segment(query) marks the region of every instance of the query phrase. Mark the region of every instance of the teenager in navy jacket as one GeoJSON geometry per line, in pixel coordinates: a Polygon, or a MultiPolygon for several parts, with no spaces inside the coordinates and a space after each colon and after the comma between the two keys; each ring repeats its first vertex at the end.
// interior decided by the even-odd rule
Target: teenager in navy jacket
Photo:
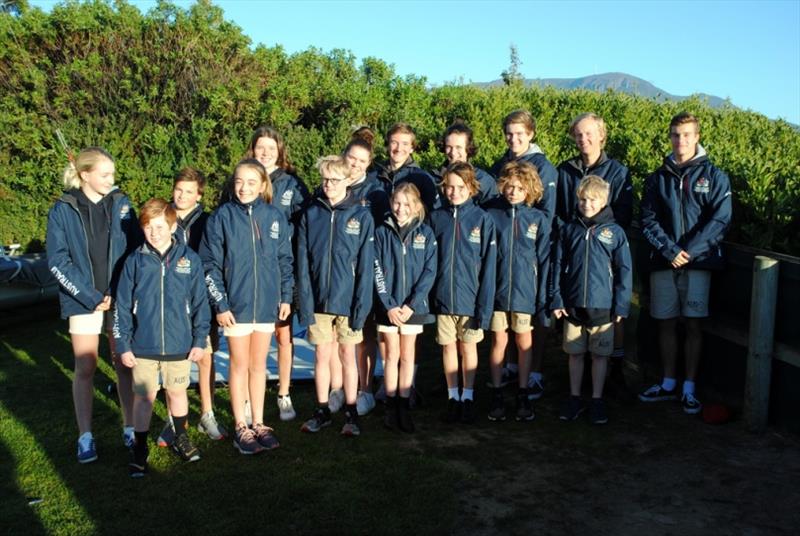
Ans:
{"type": "Polygon", "coordinates": [[[271,184],[266,170],[258,160],[246,159],[237,164],[232,177],[234,198],[218,208],[209,218],[200,251],[206,274],[206,282],[218,322],[227,338],[231,360],[229,383],[236,429],[234,445],[243,454],[252,454],[279,446],[272,429],[263,424],[263,413],[266,377],[266,357],[275,323],[290,317],[293,283],[293,259],[291,243],[291,227],[281,211],[271,204],[271,184]],[[248,428],[245,417],[245,399],[250,401],[253,426],[248,428]]]}
{"type": "Polygon", "coordinates": [[[461,421],[468,424],[474,421],[473,393],[475,373],[477,368],[477,343],[483,339],[483,330],[489,328],[492,315],[495,286],[496,250],[494,227],[490,216],[474,203],[472,197],[477,193],[479,186],[471,164],[460,162],[447,167],[441,189],[448,204],[432,213],[430,220],[438,245],[438,272],[432,295],[434,311],[437,315],[437,341],[443,348],[443,366],[448,388],[448,406],[445,418],[447,422],[461,421]],[[458,382],[459,354],[463,373],[463,392],[459,395],[458,382]]]}
{"type": "Polygon", "coordinates": [[[414,161],[412,156],[416,146],[416,135],[411,126],[405,123],[395,123],[388,131],[386,137],[386,148],[388,155],[388,161],[382,166],[378,167],[377,176],[389,196],[396,186],[404,182],[412,182],[420,192],[426,211],[430,212],[439,207],[441,203],[435,180],[414,161]]]}
{"type": "MultiPolygon", "coordinates": [[[[80,152],[64,171],[64,183],[67,190],[49,211],[46,244],[48,266],[55,279],[59,282],[59,297],[62,318],[69,318],[69,330],[75,358],[75,364],[72,393],[79,433],[77,458],[80,463],[88,463],[97,459],[96,445],[92,433],[93,377],[97,364],[100,334],[111,327],[110,310],[116,283],[125,255],[141,242],[141,234],[129,198],[114,187],[115,165],[111,156],[100,147],[90,147],[80,152]]],[[[123,416],[123,437],[125,445],[130,447],[134,441],[133,428],[131,373],[116,357],[112,339],[109,335],[112,358],[117,375],[118,393],[123,416]]]]}
{"type": "Polygon", "coordinates": [[[547,298],[551,242],[549,220],[543,212],[533,206],[541,197],[543,189],[536,169],[526,162],[510,162],[502,169],[498,186],[503,194],[488,205],[487,210],[494,223],[497,242],[496,290],[491,328],[494,335],[490,362],[493,391],[492,403],[488,418],[493,421],[505,421],[505,407],[501,385],[502,367],[508,343],[508,329],[513,332],[517,350],[518,378],[515,419],[521,421],[533,420],[534,416],[528,396],[527,384],[532,355],[533,335],[533,317],[544,316],[547,298]]]}
{"type": "MultiPolygon", "coordinates": [[[[446,156],[446,161],[438,170],[434,170],[431,174],[437,183],[441,182],[443,174],[448,165],[458,162],[470,162],[477,152],[477,148],[474,142],[472,129],[461,121],[456,121],[445,130],[440,145],[440,150],[446,156]]],[[[476,177],[479,183],[480,190],[473,199],[478,205],[483,206],[498,196],[497,182],[489,173],[480,168],[474,166],[476,177]]]]}
{"type": "Polygon", "coordinates": [[[147,470],[148,447],[147,442],[154,401],[162,383],[166,393],[170,415],[176,429],[171,447],[184,461],[198,461],[201,455],[188,438],[188,398],[186,392],[190,379],[191,363],[202,359],[209,328],[210,312],[204,278],[202,262],[197,254],[184,243],[172,236],[177,226],[177,211],[163,199],[152,199],[142,206],[140,222],[147,241],[127,257],[118,285],[114,313],[113,336],[123,364],[133,369],[135,445],[129,466],[130,476],[143,477],[147,470]]]}
{"type": "Polygon", "coordinates": [[[381,353],[384,357],[385,386],[387,409],[384,422],[388,428],[398,428],[409,433],[414,431],[414,425],[409,413],[411,390],[415,373],[416,338],[423,330],[422,325],[433,321],[428,300],[437,272],[437,244],[432,229],[424,223],[425,213],[419,192],[413,184],[405,183],[396,188],[391,199],[392,214],[375,232],[375,286],[378,299],[375,307],[379,333],[381,333],[381,353]]]}
{"type": "Polygon", "coordinates": [[[298,231],[297,277],[300,296],[299,322],[309,327],[309,341],[315,345],[315,381],[318,405],[311,418],[300,428],[307,432],[316,432],[331,424],[330,409],[328,405],[330,382],[330,361],[335,350],[342,364],[346,422],[342,430],[342,435],[355,436],[360,434],[356,404],[358,377],[354,346],[363,340],[361,331],[372,307],[374,250],[373,246],[374,222],[369,210],[347,191],[349,168],[342,156],[328,156],[321,159],[318,167],[322,180],[322,190],[314,199],[302,217],[298,231]]]}

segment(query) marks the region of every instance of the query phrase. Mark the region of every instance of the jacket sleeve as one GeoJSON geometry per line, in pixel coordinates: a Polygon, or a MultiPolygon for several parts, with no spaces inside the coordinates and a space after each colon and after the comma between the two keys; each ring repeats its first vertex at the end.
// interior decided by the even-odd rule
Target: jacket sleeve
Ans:
{"type": "Polygon", "coordinates": [[[489,329],[493,310],[496,282],[496,263],[497,251],[494,225],[490,216],[484,212],[482,236],[486,238],[481,243],[481,263],[479,275],[479,286],[475,314],[476,321],[480,329],[489,329]]]}
{"type": "Polygon", "coordinates": [[[130,256],[124,263],[120,276],[118,280],[116,298],[114,304],[112,334],[115,344],[115,351],[118,355],[131,350],[131,342],[133,331],[133,294],[135,286],[136,268],[135,256],[130,256]]]}
{"type": "Polygon", "coordinates": [[[103,300],[104,296],[94,288],[90,275],[85,273],[75,266],[70,254],[63,211],[54,206],[48,214],[48,222],[46,234],[46,249],[48,268],[62,288],[66,292],[87,309],[92,310],[103,300]]]}
{"type": "Polygon", "coordinates": [[[546,309],[548,300],[550,274],[551,258],[550,252],[552,248],[551,237],[551,230],[545,218],[541,218],[536,242],[537,258],[538,265],[537,296],[536,310],[537,314],[547,313],[546,309]]]}
{"type": "Polygon", "coordinates": [[[621,240],[613,254],[612,266],[614,282],[613,299],[613,305],[612,310],[614,316],[618,316],[627,317],[629,313],[632,291],[632,264],[630,250],[628,241],[624,233],[620,233],[621,240]]]}
{"type": "Polygon", "coordinates": [[[624,173],[621,177],[617,177],[612,186],[612,190],[611,194],[612,198],[611,206],[616,223],[624,229],[629,228],[633,217],[633,186],[630,171],[624,167],[624,173]]]}
{"type": "Polygon", "coordinates": [[[560,287],[561,283],[561,275],[564,253],[565,229],[561,229],[559,235],[557,242],[554,248],[554,257],[550,269],[550,274],[548,279],[549,293],[549,306],[550,310],[563,309],[564,305],[560,287]]]}
{"type": "Polygon", "coordinates": [[[375,256],[374,247],[374,223],[371,213],[365,209],[361,225],[363,231],[357,260],[354,299],[351,310],[351,330],[361,330],[372,307],[374,283],[374,273],[373,269],[375,256]]]}
{"type": "Polygon", "coordinates": [[[419,278],[414,284],[410,290],[410,294],[405,303],[414,311],[429,310],[431,307],[425,307],[425,303],[428,299],[434,284],[438,268],[437,242],[434,234],[430,232],[426,244],[424,266],[419,278]]]}
{"type": "Polygon", "coordinates": [[[210,331],[210,322],[211,312],[206,285],[204,279],[202,272],[192,272],[191,303],[192,319],[192,347],[205,348],[206,339],[210,331]]]}
{"type": "Polygon", "coordinates": [[[725,173],[715,169],[716,173],[713,177],[713,195],[709,205],[709,213],[707,217],[707,223],[692,236],[687,243],[686,250],[691,259],[695,259],[715,248],[722,240],[731,222],[732,210],[732,199],[729,179],[725,173]]]}
{"type": "Polygon", "coordinates": [[[310,267],[308,261],[308,242],[307,238],[308,220],[308,213],[307,211],[302,214],[297,232],[297,256],[295,260],[296,280],[299,301],[298,320],[301,325],[308,326],[313,324],[314,304],[313,291],[311,287],[310,267]]]}
{"type": "Polygon", "coordinates": [[[543,198],[534,206],[546,213],[549,223],[553,220],[555,215],[556,205],[558,175],[555,168],[549,162],[545,161],[538,171],[540,175],[543,188],[543,198]]]}
{"type": "Polygon", "coordinates": [[[384,258],[385,248],[384,246],[385,234],[376,230],[374,240],[374,250],[375,254],[374,263],[374,273],[375,291],[382,307],[386,311],[398,306],[397,303],[389,290],[392,287],[390,279],[392,274],[386,271],[384,258]]]}
{"type": "Polygon", "coordinates": [[[293,300],[294,278],[294,259],[292,249],[292,236],[293,228],[290,222],[285,219],[282,212],[280,215],[282,222],[281,231],[279,239],[278,250],[278,261],[281,277],[281,293],[280,302],[291,304],[293,300]]]}
{"type": "Polygon", "coordinates": [[[658,185],[658,173],[655,173],[646,179],[644,192],[640,207],[641,225],[643,235],[653,249],[659,253],[670,263],[682,249],[675,242],[671,240],[658,221],[659,200],[658,185]]]}
{"type": "Polygon", "coordinates": [[[216,313],[223,313],[230,309],[223,275],[224,271],[225,241],[223,234],[221,219],[218,211],[209,216],[200,246],[200,256],[203,264],[205,275],[205,282],[216,313]]]}
{"type": "Polygon", "coordinates": [[[557,170],[558,174],[556,190],[556,206],[555,213],[558,220],[557,226],[562,226],[567,219],[568,209],[569,209],[568,205],[571,200],[574,201],[574,195],[569,192],[569,186],[570,178],[569,174],[564,168],[565,164],[562,164],[557,170]]]}
{"type": "Polygon", "coordinates": [[[139,223],[134,206],[126,196],[127,201],[129,205],[129,212],[127,218],[120,220],[122,234],[126,243],[122,245],[124,253],[120,257],[116,264],[112,269],[110,280],[109,289],[111,296],[116,297],[116,292],[117,282],[122,269],[122,265],[131,252],[144,243],[144,235],[139,223]]]}
{"type": "Polygon", "coordinates": [[[291,211],[292,215],[291,222],[295,226],[298,222],[303,210],[305,209],[308,203],[310,196],[309,192],[306,186],[299,178],[295,177],[292,185],[294,192],[292,199],[292,204],[291,211]]]}

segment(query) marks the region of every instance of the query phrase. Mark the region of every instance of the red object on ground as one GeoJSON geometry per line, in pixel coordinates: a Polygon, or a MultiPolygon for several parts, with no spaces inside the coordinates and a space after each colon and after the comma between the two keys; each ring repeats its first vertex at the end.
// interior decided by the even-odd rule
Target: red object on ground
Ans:
{"type": "Polygon", "coordinates": [[[705,423],[710,424],[724,424],[731,420],[731,414],[730,410],[726,405],[720,404],[707,404],[702,411],[702,417],[705,423]]]}

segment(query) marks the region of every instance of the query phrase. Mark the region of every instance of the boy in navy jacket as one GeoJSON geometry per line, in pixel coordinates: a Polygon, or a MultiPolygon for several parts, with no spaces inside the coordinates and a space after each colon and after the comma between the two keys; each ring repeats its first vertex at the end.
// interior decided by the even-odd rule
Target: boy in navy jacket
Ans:
{"type": "Polygon", "coordinates": [[[677,399],[676,360],[677,355],[676,330],[678,317],[684,317],[686,330],[685,350],[686,366],[686,379],[683,385],[682,402],[686,414],[698,414],[703,407],[695,395],[695,382],[702,344],[701,319],[707,317],[711,271],[721,269],[723,265],[721,242],[730,223],[732,208],[730,183],[727,175],[713,166],[699,142],[699,122],[692,114],[679,113],[670,122],[670,136],[673,152],[664,159],[664,164],[646,180],[641,207],[641,225],[643,234],[650,246],[651,317],[659,320],[659,341],[664,373],[662,382],[652,386],[639,395],[640,400],[647,402],[677,399]]]}
{"type": "Polygon", "coordinates": [[[372,307],[374,250],[373,245],[374,221],[368,207],[362,205],[347,189],[348,167],[342,156],[326,156],[319,161],[319,169],[323,186],[302,217],[298,231],[297,284],[299,291],[299,322],[308,327],[309,341],[315,345],[315,378],[318,406],[313,415],[300,429],[306,432],[316,432],[332,423],[328,403],[330,380],[330,361],[338,344],[338,357],[342,363],[344,382],[346,421],[341,433],[347,436],[356,436],[360,434],[356,402],[358,386],[358,373],[355,357],[355,345],[364,339],[361,330],[372,307]]]}
{"type": "Polygon", "coordinates": [[[553,292],[551,307],[557,318],[565,318],[563,350],[569,355],[570,396],[559,417],[568,421],[576,419],[585,409],[580,397],[585,353],[590,350],[592,357],[592,402],[590,408],[590,419],[593,424],[604,424],[608,420],[602,395],[607,369],[607,359],[613,351],[613,325],[629,315],[632,285],[632,270],[629,246],[623,229],[614,222],[612,210],[607,204],[610,186],[601,177],[590,175],[582,180],[577,190],[578,216],[560,230],[553,268],[553,292]]]}
{"type": "Polygon", "coordinates": [[[209,327],[210,311],[201,260],[189,247],[173,238],[177,216],[174,208],[162,199],[151,199],[141,209],[140,224],[145,234],[146,242],[126,259],[117,289],[113,334],[122,363],[133,370],[135,439],[129,469],[131,477],[142,477],[147,469],[147,439],[154,401],[160,386],[159,373],[166,391],[176,432],[172,448],[184,461],[198,461],[200,452],[191,443],[187,434],[188,402],[186,391],[192,362],[202,358],[209,327]]]}

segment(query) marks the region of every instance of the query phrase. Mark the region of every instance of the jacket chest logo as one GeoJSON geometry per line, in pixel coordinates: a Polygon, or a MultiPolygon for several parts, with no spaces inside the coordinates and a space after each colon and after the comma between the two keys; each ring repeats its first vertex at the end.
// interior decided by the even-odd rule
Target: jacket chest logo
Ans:
{"type": "Polygon", "coordinates": [[[130,205],[126,204],[125,204],[120,207],[120,219],[125,220],[123,219],[128,219],[130,216],[130,205]]]}
{"type": "Polygon", "coordinates": [[[614,234],[612,230],[608,228],[605,228],[596,236],[599,241],[612,246],[614,239],[614,234]]]}
{"type": "Polygon", "coordinates": [[[191,262],[187,257],[182,257],[177,261],[175,271],[180,274],[191,274],[191,262]]]}
{"type": "Polygon", "coordinates": [[[351,218],[351,219],[347,221],[345,228],[345,233],[353,235],[359,235],[360,231],[360,227],[361,225],[359,221],[355,218],[351,218]]]}
{"type": "Polygon", "coordinates": [[[471,231],[469,235],[468,240],[469,242],[476,243],[480,244],[481,240],[481,233],[480,228],[476,226],[471,231]]]}
{"type": "Polygon", "coordinates": [[[525,236],[529,238],[534,240],[537,238],[538,230],[538,224],[534,223],[531,223],[528,227],[525,236]]]}
{"type": "Polygon", "coordinates": [[[285,206],[287,206],[291,205],[292,199],[293,199],[294,191],[292,190],[288,190],[282,194],[281,199],[281,204],[285,206]]]}
{"type": "Polygon", "coordinates": [[[270,228],[270,238],[274,239],[278,239],[279,235],[280,227],[279,223],[276,219],[272,224],[270,228]]]}
{"type": "Polygon", "coordinates": [[[695,183],[694,188],[694,192],[699,193],[709,193],[710,189],[710,181],[704,177],[700,177],[695,183]]]}
{"type": "Polygon", "coordinates": [[[426,238],[423,234],[419,234],[414,237],[414,239],[412,245],[413,249],[425,249],[426,242],[426,238]]]}

